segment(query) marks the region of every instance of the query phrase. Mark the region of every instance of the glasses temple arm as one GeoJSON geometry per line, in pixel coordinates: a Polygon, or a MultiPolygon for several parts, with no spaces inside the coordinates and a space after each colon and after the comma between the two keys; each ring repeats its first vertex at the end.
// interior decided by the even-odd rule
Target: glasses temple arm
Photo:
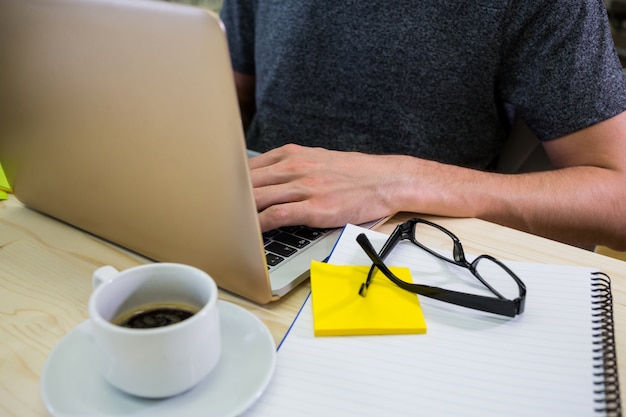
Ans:
{"type": "MultiPolygon", "coordinates": [[[[384,260],[396,245],[402,235],[402,225],[398,225],[386,241],[377,256],[378,259],[384,260]]],[[[372,258],[371,254],[377,254],[371,243],[364,233],[360,233],[356,239],[371,260],[372,258]]],[[[376,270],[376,265],[372,265],[369,271],[365,282],[361,286],[359,292],[363,297],[369,285],[376,270]]]]}
{"type": "MultiPolygon", "coordinates": [[[[392,250],[393,250],[400,240],[405,232],[404,229],[406,224],[401,224],[396,227],[387,240],[386,240],[378,254],[379,259],[385,260],[392,250]]],[[[374,249],[368,239],[366,239],[370,246],[373,252],[374,249]]],[[[365,237],[367,237],[363,234],[360,234],[365,237]]],[[[359,239],[357,236],[357,242],[359,239]]]]}
{"type": "Polygon", "coordinates": [[[523,311],[523,305],[520,299],[513,300],[500,299],[479,295],[463,293],[430,286],[405,282],[396,277],[387,267],[376,253],[372,245],[364,234],[360,234],[357,238],[357,241],[374,264],[369,272],[368,279],[373,272],[375,267],[381,271],[387,278],[400,287],[404,289],[430,298],[464,307],[506,316],[513,317],[523,311]]]}
{"type": "Polygon", "coordinates": [[[520,299],[513,300],[501,299],[480,295],[463,293],[424,285],[403,283],[411,288],[406,288],[402,286],[405,289],[430,298],[468,308],[510,317],[514,317],[522,312],[520,299]]]}

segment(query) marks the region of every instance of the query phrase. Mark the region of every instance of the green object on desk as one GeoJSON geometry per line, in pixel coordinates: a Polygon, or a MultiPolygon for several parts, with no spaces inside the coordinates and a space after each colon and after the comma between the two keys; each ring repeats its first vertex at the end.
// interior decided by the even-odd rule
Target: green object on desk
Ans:
{"type": "Polygon", "coordinates": [[[1,164],[0,165],[0,200],[4,200],[8,199],[8,193],[12,192],[12,190],[10,186],[1,164]]]}
{"type": "MultiPolygon", "coordinates": [[[[417,334],[426,333],[427,328],[417,295],[404,290],[392,283],[379,273],[374,276],[367,297],[361,297],[358,293],[360,285],[367,277],[370,266],[340,266],[313,261],[310,276],[311,281],[314,336],[378,335],[401,334],[417,334]]],[[[409,268],[390,268],[400,277],[408,282],[412,282],[409,268]]]]}

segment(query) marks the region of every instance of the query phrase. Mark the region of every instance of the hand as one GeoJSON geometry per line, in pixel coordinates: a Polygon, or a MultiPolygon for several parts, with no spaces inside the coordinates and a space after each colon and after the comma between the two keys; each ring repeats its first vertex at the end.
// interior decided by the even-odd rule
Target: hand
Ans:
{"type": "Polygon", "coordinates": [[[281,226],[302,224],[314,227],[338,227],[350,222],[356,224],[386,216],[394,213],[393,194],[398,185],[399,176],[394,175],[394,157],[345,152],[332,151],[320,148],[310,148],[297,145],[286,145],[250,159],[249,163],[254,190],[254,194],[262,230],[266,231],[281,226]]]}
{"type": "Polygon", "coordinates": [[[601,244],[620,250],[626,249],[626,213],[623,202],[626,198],[626,145],[626,112],[617,116],[563,137],[546,141],[543,145],[557,169],[551,171],[509,175],[480,171],[404,155],[372,155],[287,145],[249,160],[254,193],[262,230],[269,230],[280,226],[301,224],[317,227],[340,227],[349,222],[357,224],[403,211],[443,216],[475,217],[583,247],[601,244]]]}

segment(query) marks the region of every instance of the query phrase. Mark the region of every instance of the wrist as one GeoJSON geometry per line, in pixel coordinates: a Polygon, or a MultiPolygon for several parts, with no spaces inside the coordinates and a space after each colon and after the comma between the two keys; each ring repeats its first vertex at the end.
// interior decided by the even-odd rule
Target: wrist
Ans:
{"type": "Polygon", "coordinates": [[[406,211],[456,217],[477,217],[489,205],[489,201],[474,190],[474,185],[484,183],[485,178],[479,178],[488,174],[484,172],[409,156],[402,156],[396,162],[397,179],[393,199],[395,212],[406,211]]]}

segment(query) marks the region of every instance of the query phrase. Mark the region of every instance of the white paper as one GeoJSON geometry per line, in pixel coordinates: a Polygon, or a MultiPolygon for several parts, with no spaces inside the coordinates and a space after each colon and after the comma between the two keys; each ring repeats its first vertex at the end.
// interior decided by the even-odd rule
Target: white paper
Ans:
{"type": "MultiPolygon", "coordinates": [[[[245,416],[373,416],[549,416],[591,416],[594,412],[590,268],[511,262],[505,262],[525,283],[528,290],[525,313],[512,319],[455,306],[420,296],[428,328],[426,335],[314,337],[310,296],[278,351],[276,372],[267,390],[245,416]]],[[[409,266],[415,282],[464,291],[480,291],[470,272],[439,260],[411,244],[402,242],[386,260],[387,265],[409,266]]],[[[328,262],[336,264],[370,265],[370,261],[355,241],[357,233],[365,232],[377,249],[386,240],[386,235],[348,225],[328,262]]]]}

